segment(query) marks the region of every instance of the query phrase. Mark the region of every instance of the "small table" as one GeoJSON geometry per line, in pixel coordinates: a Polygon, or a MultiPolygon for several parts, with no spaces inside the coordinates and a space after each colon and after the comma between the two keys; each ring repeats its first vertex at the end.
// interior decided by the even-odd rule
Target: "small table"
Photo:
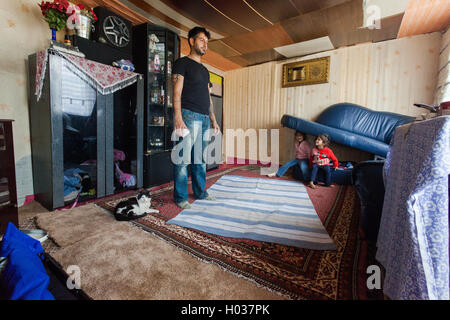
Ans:
{"type": "Polygon", "coordinates": [[[376,259],[384,266],[386,273],[382,291],[390,298],[412,300],[419,299],[449,299],[449,185],[450,163],[450,116],[442,116],[398,127],[391,142],[385,165],[385,185],[386,189],[378,238],[376,259]]]}

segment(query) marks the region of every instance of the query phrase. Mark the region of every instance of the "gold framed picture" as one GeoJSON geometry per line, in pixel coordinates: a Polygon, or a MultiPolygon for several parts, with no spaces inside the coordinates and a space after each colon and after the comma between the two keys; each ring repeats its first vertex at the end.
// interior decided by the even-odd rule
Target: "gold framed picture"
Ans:
{"type": "Polygon", "coordinates": [[[305,85],[325,83],[329,82],[329,74],[330,56],[325,57],[291,63],[283,65],[282,87],[288,87],[305,85]]]}

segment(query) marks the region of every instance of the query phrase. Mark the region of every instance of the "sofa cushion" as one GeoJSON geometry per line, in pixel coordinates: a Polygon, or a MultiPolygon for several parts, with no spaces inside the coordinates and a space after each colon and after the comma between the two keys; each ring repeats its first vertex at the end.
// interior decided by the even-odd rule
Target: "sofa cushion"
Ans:
{"type": "Polygon", "coordinates": [[[338,129],[344,130],[389,144],[394,132],[395,127],[414,121],[415,118],[395,113],[374,111],[356,104],[348,103],[341,103],[337,104],[334,104],[323,111],[316,120],[315,122],[338,129]]]}
{"type": "Polygon", "coordinates": [[[54,298],[48,290],[49,279],[39,255],[44,252],[40,242],[23,233],[19,230],[11,223],[9,223],[2,241],[0,252],[0,256],[6,257],[8,261],[0,277],[0,292],[3,299],[19,300],[53,300],[54,298]]]}

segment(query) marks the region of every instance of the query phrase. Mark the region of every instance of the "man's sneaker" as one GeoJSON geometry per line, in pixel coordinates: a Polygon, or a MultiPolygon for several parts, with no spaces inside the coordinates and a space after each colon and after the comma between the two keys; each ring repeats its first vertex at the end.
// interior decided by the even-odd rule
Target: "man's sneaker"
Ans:
{"type": "Polygon", "coordinates": [[[209,200],[214,201],[217,199],[213,196],[209,195],[205,198],[201,200],[209,200]]]}
{"type": "Polygon", "coordinates": [[[177,203],[175,204],[179,207],[183,209],[190,209],[191,207],[189,203],[187,202],[189,201],[182,201],[184,202],[177,203]]]}
{"type": "Polygon", "coordinates": [[[266,175],[269,177],[275,177],[276,176],[276,172],[274,172],[266,175]]]}

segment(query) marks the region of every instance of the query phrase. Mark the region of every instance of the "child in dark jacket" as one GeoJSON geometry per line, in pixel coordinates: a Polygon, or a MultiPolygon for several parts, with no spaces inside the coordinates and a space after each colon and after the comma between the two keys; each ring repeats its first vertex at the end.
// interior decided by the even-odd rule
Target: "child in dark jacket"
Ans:
{"type": "Polygon", "coordinates": [[[331,169],[336,170],[339,164],[337,158],[334,154],[332,150],[328,147],[330,140],[329,136],[325,134],[321,134],[316,138],[315,143],[315,148],[311,149],[310,160],[310,166],[312,167],[310,180],[309,185],[312,188],[317,188],[316,184],[317,182],[317,174],[319,170],[324,171],[325,175],[325,185],[330,187],[331,183],[331,169]]]}

